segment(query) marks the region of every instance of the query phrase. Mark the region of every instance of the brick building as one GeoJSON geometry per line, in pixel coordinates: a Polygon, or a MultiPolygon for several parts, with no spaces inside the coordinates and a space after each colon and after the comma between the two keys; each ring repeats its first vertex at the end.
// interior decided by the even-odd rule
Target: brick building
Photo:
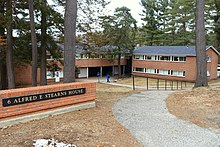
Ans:
{"type": "MultiPolygon", "coordinates": [[[[133,54],[132,65],[133,75],[140,76],[144,76],[146,77],[162,79],[171,80],[185,81],[194,82],[196,79],[196,55],[195,46],[141,46],[143,47],[138,47],[134,50],[133,54]]],[[[219,52],[212,46],[207,46],[206,48],[207,60],[207,73],[208,79],[216,79],[217,77],[217,71],[219,52]]]]}
{"type": "MultiPolygon", "coordinates": [[[[96,76],[98,72],[99,72],[101,76],[105,76],[108,73],[113,76],[118,74],[118,57],[111,54],[114,48],[113,46],[105,46],[101,48],[93,50],[84,48],[83,46],[77,45],[76,46],[76,57],[75,64],[79,71],[78,77],[81,78],[86,78],[96,76]],[[107,54],[108,52],[109,54],[109,55],[107,54]]],[[[125,67],[127,63],[124,55],[122,55],[120,65],[121,63],[121,73],[124,74],[125,74],[125,67]]],[[[59,63],[58,64],[61,69],[59,74],[62,79],[63,76],[63,65],[59,63]]],[[[48,62],[54,60],[52,56],[49,56],[47,60],[48,62]]],[[[64,46],[60,44],[61,45],[59,45],[63,52],[64,49],[64,46]]],[[[49,75],[53,75],[49,72],[48,73],[49,75]]],[[[47,77],[50,78],[50,76],[47,77]]],[[[62,58],[61,61],[63,60],[62,58]]]]}
{"type": "MultiPolygon", "coordinates": [[[[76,48],[76,58],[75,62],[76,66],[79,71],[78,78],[86,78],[94,76],[97,76],[98,71],[100,74],[100,76],[104,76],[108,73],[113,76],[118,74],[118,63],[117,56],[114,57],[110,54],[114,48],[115,47],[108,46],[102,47],[104,48],[97,49],[93,51],[93,50],[86,49],[81,46],[77,45],[76,48]],[[109,51],[109,56],[112,56],[112,57],[108,57],[108,53],[109,51]]],[[[18,84],[31,84],[32,80],[32,70],[31,65],[27,65],[21,66],[16,66],[15,71],[15,83],[18,84]]],[[[59,61],[55,60],[49,52],[47,54],[47,62],[55,62],[55,64],[57,64],[60,69],[54,73],[50,71],[47,71],[47,79],[50,80],[54,80],[55,76],[59,75],[59,78],[63,79],[63,66],[59,61]]],[[[125,67],[127,64],[127,60],[126,60],[124,55],[122,55],[121,60],[121,73],[125,75],[125,67]]],[[[40,82],[40,70],[38,67],[38,82],[40,82]]],[[[60,48],[62,53],[64,49],[64,46],[60,44],[59,45],[60,48]]],[[[59,60],[63,61],[63,57],[59,60]]]]}

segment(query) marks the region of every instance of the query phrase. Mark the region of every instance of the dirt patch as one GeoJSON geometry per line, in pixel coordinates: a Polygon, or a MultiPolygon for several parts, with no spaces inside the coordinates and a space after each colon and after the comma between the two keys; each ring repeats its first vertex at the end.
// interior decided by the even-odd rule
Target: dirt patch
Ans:
{"type": "Polygon", "coordinates": [[[116,87],[116,86],[101,84],[97,84],[97,107],[90,109],[78,111],[73,112],[60,115],[54,116],[39,120],[34,120],[29,122],[11,126],[0,130],[1,141],[0,144],[1,147],[16,146],[16,147],[21,146],[21,147],[33,145],[33,140],[43,138],[53,138],[61,142],[72,144],[75,144],[79,147],[98,147],[104,146],[111,147],[115,146],[120,147],[125,147],[129,146],[136,147],[142,146],[134,138],[129,131],[119,124],[115,119],[112,112],[112,108],[115,103],[121,98],[134,93],[130,88],[116,87]]]}
{"type": "Polygon", "coordinates": [[[182,119],[188,120],[202,127],[210,128],[215,129],[215,130],[220,132],[220,90],[218,89],[204,88],[196,88],[195,90],[189,91],[179,92],[171,94],[166,101],[168,109],[169,109],[170,113],[171,113],[182,119]]]}

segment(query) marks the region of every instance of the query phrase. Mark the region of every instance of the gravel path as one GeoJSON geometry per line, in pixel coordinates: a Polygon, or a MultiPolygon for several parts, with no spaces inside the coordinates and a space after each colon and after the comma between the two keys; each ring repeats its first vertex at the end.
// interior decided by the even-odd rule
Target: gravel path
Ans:
{"type": "Polygon", "coordinates": [[[124,126],[131,131],[131,132],[137,139],[141,143],[146,147],[220,147],[220,140],[218,136],[214,133],[207,129],[201,128],[191,123],[177,118],[173,115],[169,113],[166,107],[165,99],[171,92],[165,91],[167,92],[161,91],[149,91],[136,94],[132,95],[121,100],[113,107],[113,112],[119,122],[124,126]]]}

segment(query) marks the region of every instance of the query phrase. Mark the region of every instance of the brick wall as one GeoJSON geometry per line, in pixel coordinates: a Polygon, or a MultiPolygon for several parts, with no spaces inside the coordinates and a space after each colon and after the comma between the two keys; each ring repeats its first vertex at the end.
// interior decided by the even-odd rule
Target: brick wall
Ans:
{"type": "MultiPolygon", "coordinates": [[[[114,60],[113,62],[108,61],[110,60],[104,59],[77,59],[76,62],[76,66],[79,67],[94,67],[109,66],[118,65],[118,60],[114,60]]],[[[126,64],[126,59],[121,59],[121,65],[126,65],[127,63],[126,64]]]]}
{"type": "Polygon", "coordinates": [[[211,58],[211,62],[207,62],[207,70],[210,70],[210,76],[207,78],[212,79],[216,79],[217,77],[217,73],[218,59],[218,54],[211,49],[208,49],[206,52],[209,57],[211,58]]]}
{"type": "MultiPolygon", "coordinates": [[[[16,85],[22,85],[20,84],[31,85],[32,83],[32,69],[31,65],[27,64],[24,66],[15,66],[15,81],[16,85]]],[[[109,66],[118,65],[118,61],[116,60],[113,61],[115,62],[110,62],[109,60],[105,59],[76,59],[76,66],[79,67],[94,67],[109,66]]],[[[40,68],[38,68],[37,78],[38,84],[40,81],[40,68]]],[[[56,61],[53,61],[57,63],[59,67],[63,70],[64,67],[63,66],[60,62],[56,61]]],[[[126,59],[122,59],[121,61],[121,65],[125,65],[127,64],[126,59]]]]}
{"type": "MultiPolygon", "coordinates": [[[[32,83],[32,69],[31,65],[27,64],[26,65],[20,66],[15,66],[14,73],[15,81],[16,85],[24,84],[31,85],[32,83]]],[[[40,81],[40,68],[38,68],[37,73],[37,80],[39,84],[40,81]]]]}
{"type": "Polygon", "coordinates": [[[153,69],[170,70],[181,71],[185,71],[185,77],[171,76],[154,74],[142,73],[137,72],[133,72],[133,75],[141,76],[145,76],[153,78],[157,78],[171,80],[188,81],[194,81],[196,77],[195,73],[196,69],[196,58],[194,57],[187,57],[185,62],[162,61],[144,60],[133,60],[132,64],[133,67],[148,68],[153,69]]]}
{"type": "Polygon", "coordinates": [[[96,97],[96,83],[90,82],[75,82],[77,83],[61,84],[51,85],[34,87],[24,88],[9,90],[4,90],[0,91],[0,120],[8,118],[15,117],[41,111],[68,106],[71,105],[75,105],[79,103],[89,102],[90,101],[94,101],[96,97]],[[11,106],[3,107],[2,100],[4,98],[16,97],[29,95],[45,93],[52,92],[60,91],[63,90],[76,89],[79,88],[86,88],[86,92],[85,94],[70,96],[59,98],[28,103],[15,105],[11,106]]]}

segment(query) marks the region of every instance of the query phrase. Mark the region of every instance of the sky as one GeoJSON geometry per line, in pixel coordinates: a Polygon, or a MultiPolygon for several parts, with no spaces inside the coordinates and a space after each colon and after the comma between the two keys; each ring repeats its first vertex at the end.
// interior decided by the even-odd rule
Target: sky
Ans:
{"type": "Polygon", "coordinates": [[[141,18],[139,14],[142,12],[142,8],[140,4],[140,0],[111,0],[110,4],[106,7],[111,11],[114,12],[115,8],[125,6],[129,8],[130,10],[131,8],[131,13],[134,18],[138,21],[138,26],[140,26],[142,22],[141,23],[141,18]]]}
{"type": "MultiPolygon", "coordinates": [[[[130,10],[131,8],[131,13],[133,17],[137,20],[138,23],[136,24],[139,26],[141,26],[142,20],[141,22],[141,18],[139,14],[141,13],[143,8],[141,7],[140,2],[142,0],[110,0],[110,4],[107,7],[108,10],[113,13],[115,9],[115,8],[125,6],[129,8],[130,10]]],[[[52,0],[48,0],[48,1],[51,5],[53,3],[52,0]]],[[[59,10],[58,8],[58,11],[62,11],[61,9],[59,10]]]]}

